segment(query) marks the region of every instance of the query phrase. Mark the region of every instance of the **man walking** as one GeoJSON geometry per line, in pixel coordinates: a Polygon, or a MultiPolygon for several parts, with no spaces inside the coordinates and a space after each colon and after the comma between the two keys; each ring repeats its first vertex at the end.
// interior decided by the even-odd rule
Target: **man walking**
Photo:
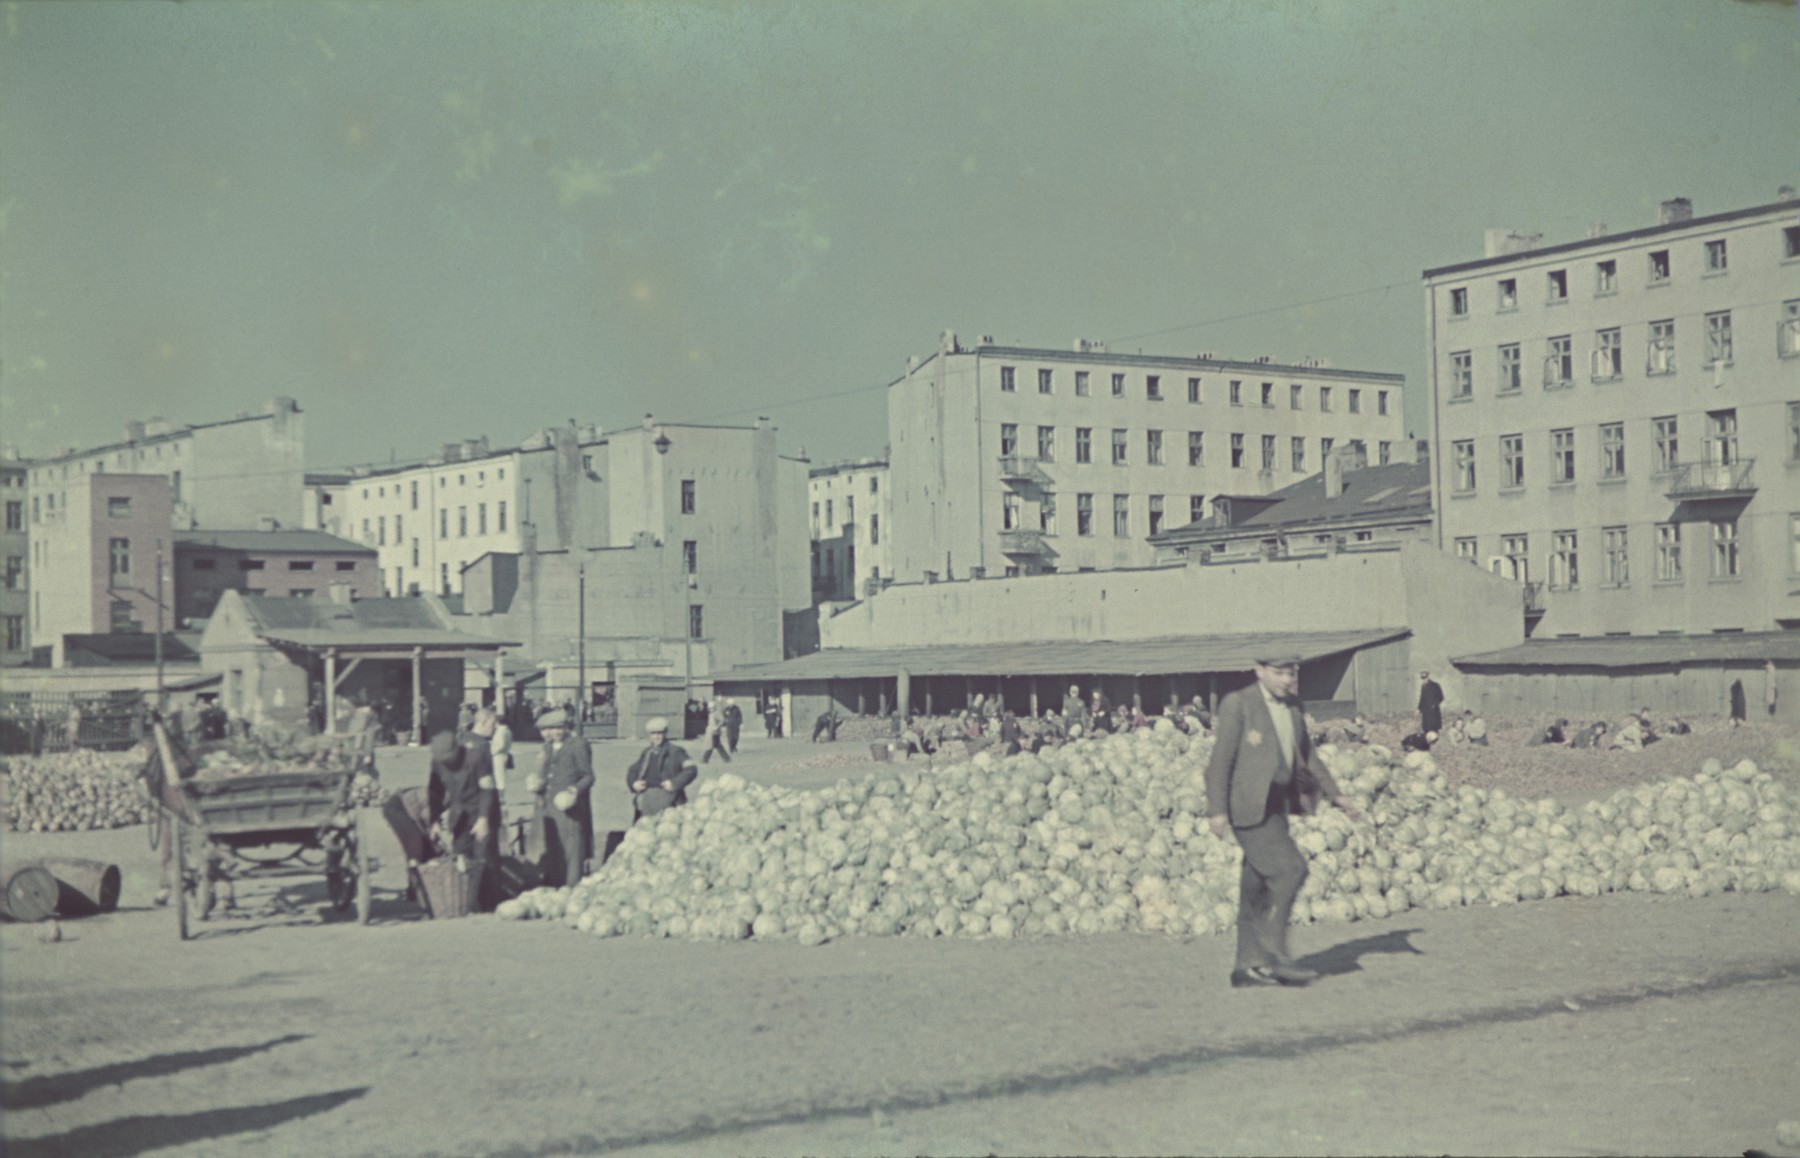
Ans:
{"type": "Polygon", "coordinates": [[[737,753],[740,735],[743,723],[743,713],[733,698],[727,697],[724,701],[724,721],[728,752],[733,755],[737,753]]]}
{"type": "Polygon", "coordinates": [[[1418,704],[1420,719],[1420,732],[1427,734],[1443,732],[1442,711],[1444,694],[1440,686],[1430,678],[1430,671],[1420,671],[1421,689],[1418,704]]]}
{"type": "Polygon", "coordinates": [[[1221,839],[1229,827],[1243,850],[1239,897],[1237,957],[1230,979],[1233,988],[1260,985],[1304,985],[1317,975],[1295,964],[1287,948],[1288,927],[1293,905],[1308,873],[1306,862],[1289,834],[1288,815],[1310,811],[1323,795],[1354,819],[1361,817],[1355,803],[1343,795],[1311,743],[1304,724],[1304,706],[1297,695],[1298,658],[1275,653],[1255,663],[1256,683],[1225,696],[1216,718],[1216,740],[1205,777],[1212,832],[1221,839]]]}

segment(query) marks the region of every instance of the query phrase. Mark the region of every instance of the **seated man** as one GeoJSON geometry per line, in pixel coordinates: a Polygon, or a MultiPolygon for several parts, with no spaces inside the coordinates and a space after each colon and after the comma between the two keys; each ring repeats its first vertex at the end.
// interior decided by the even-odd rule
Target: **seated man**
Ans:
{"type": "Polygon", "coordinates": [[[1612,737],[1609,748],[1622,751],[1641,751],[1644,743],[1642,730],[1635,717],[1626,717],[1612,737]]]}
{"type": "Polygon", "coordinates": [[[1466,738],[1471,744],[1482,746],[1488,746],[1487,726],[1484,719],[1475,715],[1472,709],[1465,709],[1462,719],[1463,731],[1466,738]]]}

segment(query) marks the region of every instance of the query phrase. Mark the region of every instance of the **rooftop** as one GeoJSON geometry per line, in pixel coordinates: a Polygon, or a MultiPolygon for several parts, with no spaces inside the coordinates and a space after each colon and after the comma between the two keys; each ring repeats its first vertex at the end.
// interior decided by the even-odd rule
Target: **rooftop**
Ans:
{"type": "Polygon", "coordinates": [[[1430,467],[1428,463],[1404,463],[1369,467],[1344,473],[1344,491],[1336,497],[1326,497],[1324,473],[1318,473],[1267,495],[1250,497],[1270,505],[1229,526],[1187,525],[1159,533],[1149,541],[1161,544],[1234,536],[1260,529],[1276,530],[1346,523],[1429,517],[1433,509],[1430,488],[1430,467]]]}
{"type": "Polygon", "coordinates": [[[344,553],[373,556],[377,554],[374,548],[323,531],[294,529],[266,530],[200,530],[176,532],[172,538],[177,547],[209,547],[218,549],[264,553],[344,553]]]}
{"type": "MultiPolygon", "coordinates": [[[[1403,389],[1405,377],[1400,373],[1344,369],[1325,366],[1221,359],[1203,356],[1129,354],[1095,350],[1085,351],[1062,349],[993,345],[959,346],[954,354],[1050,362],[1071,362],[1128,366],[1158,367],[1185,372],[1207,370],[1279,377],[1322,377],[1376,382],[1403,389]]],[[[945,351],[939,350],[921,360],[908,374],[895,379],[890,385],[899,385],[945,351]]]]}
{"type": "Polygon", "coordinates": [[[1459,667],[1583,668],[1678,667],[1686,664],[1732,662],[1747,663],[1800,662],[1800,630],[1669,635],[1589,637],[1534,640],[1500,650],[1451,659],[1459,667]]]}
{"type": "Polygon", "coordinates": [[[518,644],[463,633],[450,628],[431,601],[415,597],[362,599],[345,603],[326,599],[300,599],[242,595],[230,591],[226,597],[239,597],[258,636],[269,641],[311,648],[423,648],[491,652],[518,644]]]}

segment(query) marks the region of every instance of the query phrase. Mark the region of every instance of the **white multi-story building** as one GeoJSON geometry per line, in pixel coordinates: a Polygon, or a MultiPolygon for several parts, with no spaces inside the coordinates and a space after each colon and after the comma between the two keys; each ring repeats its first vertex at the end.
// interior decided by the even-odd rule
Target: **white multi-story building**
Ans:
{"type": "Polygon", "coordinates": [[[1148,537],[1205,517],[1218,494],[1269,493],[1318,471],[1334,446],[1362,442],[1372,462],[1386,463],[1404,435],[1401,375],[1329,368],[1315,358],[1304,364],[1109,353],[1101,343],[1079,342],[1070,351],[999,346],[983,337],[971,349],[946,332],[936,353],[912,364],[888,389],[891,496],[891,575],[894,579],[1079,571],[1150,565],[1156,557],[1148,537]]]}
{"type": "Polygon", "coordinates": [[[1426,270],[1435,505],[1442,548],[1524,582],[1528,622],[1538,636],[1733,631],[1800,625],[1800,204],[1786,187],[1776,203],[1697,218],[1684,198],[1663,203],[1660,223],[1612,235],[1597,225],[1584,240],[1545,246],[1537,236],[1490,231],[1486,258],[1426,270]]]}
{"type": "Polygon", "coordinates": [[[879,589],[883,580],[892,578],[887,549],[890,520],[888,513],[888,465],[885,459],[854,460],[811,469],[809,487],[812,582],[815,602],[861,599],[879,589]]]}

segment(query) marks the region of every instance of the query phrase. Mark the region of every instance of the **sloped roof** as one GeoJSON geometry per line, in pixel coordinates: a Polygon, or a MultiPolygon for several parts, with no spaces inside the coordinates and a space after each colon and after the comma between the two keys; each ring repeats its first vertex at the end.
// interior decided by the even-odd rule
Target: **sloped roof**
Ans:
{"type": "MultiPolygon", "coordinates": [[[[63,638],[65,655],[72,666],[119,664],[137,665],[154,663],[156,659],[156,632],[123,632],[106,634],[65,634],[63,638]]],[[[163,637],[163,659],[165,663],[191,663],[199,660],[198,646],[199,634],[194,632],[164,632],[163,637]]]]}
{"type": "Polygon", "coordinates": [[[280,529],[271,531],[251,530],[199,530],[178,532],[173,537],[177,547],[192,546],[265,553],[269,552],[350,553],[373,556],[377,553],[372,547],[319,530],[280,529]]]}
{"type": "Polygon", "coordinates": [[[1451,659],[1459,667],[1479,668],[1492,667],[1557,668],[1593,667],[1618,668],[1734,662],[1800,662],[1800,631],[1729,632],[1725,633],[1533,640],[1508,648],[1451,659]]]}
{"type": "Polygon", "coordinates": [[[1264,496],[1248,496],[1269,505],[1229,527],[1190,524],[1163,532],[1150,539],[1156,544],[1191,541],[1209,538],[1234,538],[1258,529],[1279,530],[1300,527],[1318,527],[1383,520],[1429,517],[1433,509],[1430,491],[1430,467],[1428,463],[1403,463],[1361,468],[1344,474],[1344,491],[1336,497],[1326,497],[1324,474],[1319,473],[1264,496]]]}
{"type": "Polygon", "coordinates": [[[718,681],[790,682],[811,680],[891,677],[904,669],[910,676],[1111,675],[1161,675],[1187,673],[1250,671],[1256,660],[1272,651],[1298,655],[1304,662],[1406,636],[1409,630],[1389,628],[1331,632],[1268,633],[1169,637],[1145,640],[1032,642],[859,649],[830,649],[775,663],[738,667],[716,675],[718,681]]]}
{"type": "Polygon", "coordinates": [[[517,646],[516,642],[502,641],[455,631],[442,621],[428,601],[416,598],[373,598],[341,603],[332,600],[302,599],[240,595],[257,635],[267,640],[304,647],[379,648],[411,647],[462,648],[485,651],[517,646]]]}

